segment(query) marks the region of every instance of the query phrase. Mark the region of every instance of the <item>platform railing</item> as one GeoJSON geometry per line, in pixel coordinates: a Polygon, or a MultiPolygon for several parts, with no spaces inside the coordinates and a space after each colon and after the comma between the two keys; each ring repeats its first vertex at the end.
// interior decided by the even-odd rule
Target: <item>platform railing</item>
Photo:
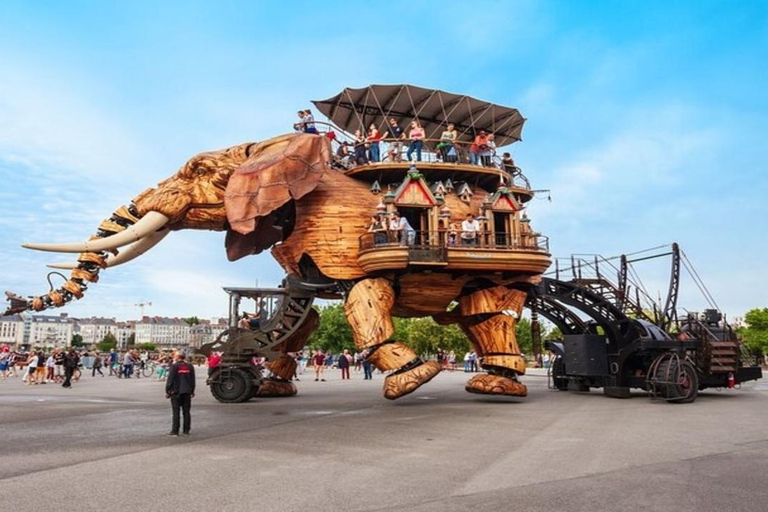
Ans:
{"type": "MultiPolygon", "coordinates": [[[[483,168],[497,170],[508,185],[531,190],[530,182],[519,167],[504,161],[495,148],[488,148],[472,156],[471,148],[475,142],[469,141],[453,141],[445,139],[426,139],[422,140],[421,159],[416,162],[448,164],[475,165],[483,168]]],[[[332,142],[335,163],[346,169],[352,169],[365,165],[400,163],[407,165],[409,162],[407,158],[409,147],[414,141],[407,139],[381,138],[379,142],[379,158],[374,160],[370,151],[371,141],[357,141],[345,132],[338,131],[333,125],[320,121],[313,121],[319,135],[329,136],[332,142]],[[340,152],[340,147],[346,142],[347,153],[340,152]]],[[[411,158],[417,158],[418,154],[414,149],[411,158]]],[[[299,121],[296,126],[305,124],[299,121]]]]}
{"type": "Polygon", "coordinates": [[[415,231],[407,232],[391,230],[364,233],[359,240],[361,251],[380,248],[392,248],[401,247],[420,250],[429,249],[471,249],[476,248],[510,250],[523,250],[549,252],[549,242],[548,237],[537,233],[513,233],[482,231],[475,233],[476,237],[463,236],[461,231],[440,230],[428,231],[415,231]]]}

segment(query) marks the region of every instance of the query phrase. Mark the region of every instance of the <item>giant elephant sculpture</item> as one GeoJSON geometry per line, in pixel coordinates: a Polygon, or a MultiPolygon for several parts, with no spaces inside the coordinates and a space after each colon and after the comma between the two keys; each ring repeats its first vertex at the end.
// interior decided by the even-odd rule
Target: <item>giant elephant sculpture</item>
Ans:
{"type": "MultiPolygon", "coordinates": [[[[526,299],[525,286],[535,281],[540,272],[530,271],[521,273],[420,271],[411,267],[398,271],[368,274],[359,266],[360,238],[366,231],[368,220],[380,199],[371,193],[370,185],[333,168],[330,141],[321,135],[293,134],[196,155],[183,165],[176,174],[136,197],[130,205],[121,207],[99,225],[97,233],[85,242],[61,244],[25,244],[27,248],[46,251],[78,253],[77,262],[71,265],[71,277],[58,289],[26,299],[8,292],[11,305],[7,312],[40,311],[80,299],[105,269],[128,262],[146,252],[172,231],[186,229],[226,231],[226,252],[230,261],[271,248],[272,255],[288,273],[306,277],[309,272],[326,280],[344,282],[344,310],[358,349],[365,352],[375,368],[391,372],[385,380],[384,395],[390,399],[401,397],[433,378],[442,369],[435,361],[423,361],[411,348],[393,339],[393,316],[415,317],[432,315],[438,322],[459,324],[474,347],[485,373],[476,375],[465,385],[469,392],[526,396],[527,389],[517,378],[526,369],[515,338],[515,324],[526,299]]],[[[467,201],[445,197],[454,217],[461,218],[480,207],[481,193],[467,201]]],[[[273,371],[286,382],[294,375],[291,364],[273,364],[273,371]]],[[[300,332],[301,339],[290,344],[293,350],[303,346],[317,322],[300,332]]]]}

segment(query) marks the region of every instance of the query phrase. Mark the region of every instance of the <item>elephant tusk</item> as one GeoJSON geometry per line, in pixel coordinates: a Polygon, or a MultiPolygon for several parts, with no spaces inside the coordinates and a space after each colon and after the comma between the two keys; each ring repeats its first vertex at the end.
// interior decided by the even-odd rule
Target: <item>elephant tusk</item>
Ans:
{"type": "MultiPolygon", "coordinates": [[[[106,259],[106,267],[114,267],[129,262],[145,253],[156,245],[171,232],[167,229],[162,229],[150,234],[121,251],[116,255],[110,254],[106,259]]],[[[70,270],[78,268],[79,262],[68,263],[50,264],[46,267],[57,269],[70,270]]]]}
{"type": "Polygon", "coordinates": [[[148,235],[161,228],[168,223],[170,219],[166,216],[158,212],[150,211],[135,223],[119,233],[103,238],[97,238],[80,243],[58,244],[24,244],[22,247],[30,249],[51,252],[69,252],[73,253],[90,252],[100,252],[112,250],[141,240],[148,235]]]}

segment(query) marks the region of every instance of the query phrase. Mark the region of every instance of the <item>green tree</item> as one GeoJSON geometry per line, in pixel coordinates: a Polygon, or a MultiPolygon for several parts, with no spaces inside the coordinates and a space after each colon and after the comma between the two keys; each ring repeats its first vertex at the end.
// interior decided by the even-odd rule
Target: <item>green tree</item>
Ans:
{"type": "Polygon", "coordinates": [[[131,333],[128,338],[126,342],[127,347],[133,347],[135,344],[135,333],[131,333]]]}
{"type": "Polygon", "coordinates": [[[320,324],[310,337],[307,344],[309,347],[318,348],[324,351],[330,351],[334,353],[339,353],[344,349],[355,350],[351,329],[347,323],[341,304],[334,304],[323,307],[316,308],[320,315],[320,324]]]}
{"type": "Polygon", "coordinates": [[[74,347],[80,347],[85,346],[85,344],[81,335],[79,334],[73,334],[71,340],[71,346],[74,347]]]}
{"type": "Polygon", "coordinates": [[[182,320],[186,323],[191,326],[200,324],[200,321],[198,317],[194,316],[186,318],[182,318],[182,320]]]}
{"type": "Polygon", "coordinates": [[[154,343],[148,342],[150,343],[142,343],[135,346],[136,349],[142,351],[146,350],[147,351],[152,352],[156,350],[156,346],[154,343]]]}
{"type": "Polygon", "coordinates": [[[117,341],[114,335],[109,331],[104,337],[97,345],[97,349],[101,352],[106,352],[112,349],[117,347],[117,341]]]}
{"type": "Polygon", "coordinates": [[[768,308],[756,309],[749,310],[745,315],[744,320],[746,325],[738,330],[738,334],[741,336],[744,343],[752,352],[768,353],[768,308]]]}

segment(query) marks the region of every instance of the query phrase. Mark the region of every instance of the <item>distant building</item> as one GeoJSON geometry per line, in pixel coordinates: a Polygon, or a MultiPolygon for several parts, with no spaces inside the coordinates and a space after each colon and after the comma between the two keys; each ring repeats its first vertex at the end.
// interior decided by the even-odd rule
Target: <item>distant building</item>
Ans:
{"type": "Polygon", "coordinates": [[[0,316],[0,345],[8,345],[14,350],[24,343],[24,320],[21,315],[16,315],[4,316],[0,316]]]}
{"type": "Polygon", "coordinates": [[[209,343],[217,339],[220,334],[228,328],[227,321],[224,319],[216,319],[210,321],[206,320],[202,320],[199,324],[190,326],[189,345],[195,348],[199,348],[204,344],[209,343]]]}
{"type": "Polygon", "coordinates": [[[117,323],[114,318],[89,318],[87,319],[81,319],[77,321],[79,328],[79,333],[82,337],[82,340],[85,345],[94,345],[102,341],[107,334],[110,333],[117,338],[116,334],[117,328],[117,323]]]}
{"type": "Polygon", "coordinates": [[[135,321],[128,321],[126,322],[117,322],[115,335],[117,342],[117,347],[121,349],[127,348],[128,342],[131,336],[135,334],[135,321]]]}
{"type": "Polygon", "coordinates": [[[27,345],[34,347],[40,347],[69,346],[75,329],[75,320],[68,317],[68,314],[63,313],[59,316],[37,315],[31,315],[26,318],[26,322],[28,325],[28,337],[25,341],[27,345]]]}
{"type": "Polygon", "coordinates": [[[190,326],[183,320],[178,318],[150,317],[144,316],[141,321],[136,322],[135,327],[136,336],[135,340],[135,344],[151,343],[155,344],[158,348],[165,348],[189,346],[190,342],[190,326]]]}

